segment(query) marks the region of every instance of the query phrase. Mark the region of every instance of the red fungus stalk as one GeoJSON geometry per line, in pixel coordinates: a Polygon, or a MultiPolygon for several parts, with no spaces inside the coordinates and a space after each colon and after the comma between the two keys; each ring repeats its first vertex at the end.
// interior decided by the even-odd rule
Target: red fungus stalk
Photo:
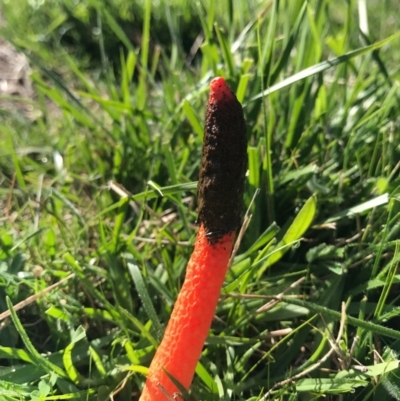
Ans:
{"type": "Polygon", "coordinates": [[[167,375],[165,370],[181,383],[186,389],[190,387],[199,358],[212,321],[228,266],[236,231],[240,223],[243,206],[244,178],[247,165],[246,140],[246,128],[241,105],[222,77],[212,79],[207,109],[203,148],[198,187],[199,230],[192,255],[188,263],[185,280],[176,302],[162,341],[150,366],[146,383],[139,401],[161,401],[166,399],[166,393],[172,396],[179,391],[167,375]]]}

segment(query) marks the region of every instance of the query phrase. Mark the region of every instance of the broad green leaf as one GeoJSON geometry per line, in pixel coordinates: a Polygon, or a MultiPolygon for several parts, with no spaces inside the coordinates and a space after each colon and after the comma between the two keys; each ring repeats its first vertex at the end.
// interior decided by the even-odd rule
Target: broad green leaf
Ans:
{"type": "Polygon", "coordinates": [[[263,274],[265,270],[281,259],[285,253],[289,250],[291,245],[302,239],[303,235],[311,225],[316,213],[316,200],[315,196],[311,196],[306,202],[295,218],[293,222],[288,229],[281,240],[276,246],[257,273],[259,277],[263,274]]]}
{"type": "Polygon", "coordinates": [[[363,387],[367,386],[369,382],[367,380],[357,379],[350,379],[344,380],[334,379],[317,378],[313,379],[302,379],[296,382],[296,391],[301,392],[308,392],[320,394],[340,394],[348,392],[353,392],[355,388],[359,387],[363,387]]]}

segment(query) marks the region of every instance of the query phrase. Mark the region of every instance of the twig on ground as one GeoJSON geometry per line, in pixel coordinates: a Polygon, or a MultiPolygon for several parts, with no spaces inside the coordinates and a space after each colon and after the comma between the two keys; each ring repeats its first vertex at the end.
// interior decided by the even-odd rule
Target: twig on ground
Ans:
{"type": "Polygon", "coordinates": [[[250,213],[251,208],[256,198],[260,191],[260,189],[256,189],[256,190],[250,203],[248,209],[247,209],[244,217],[243,222],[236,240],[235,243],[229,262],[228,267],[229,270],[231,266],[238,250],[244,235],[246,231],[251,220],[252,216],[250,213]]]}
{"type": "MultiPolygon", "coordinates": [[[[75,272],[62,279],[58,282],[31,296],[20,302],[13,307],[15,311],[17,311],[25,307],[34,302],[39,298],[54,289],[75,276],[75,272]]],[[[0,321],[1,321],[10,316],[11,312],[8,310],[0,314],[0,321]]]]}
{"type": "Polygon", "coordinates": [[[265,311],[269,310],[279,303],[280,301],[281,303],[282,298],[285,294],[285,293],[301,284],[305,279],[305,277],[302,277],[293,283],[282,292],[279,294],[266,304],[259,308],[254,312],[254,315],[265,312],[265,311]]]}
{"type": "Polygon", "coordinates": [[[269,390],[267,392],[259,401],[264,401],[272,395],[273,391],[280,387],[282,387],[303,377],[307,375],[319,367],[327,361],[332,354],[336,352],[336,343],[340,343],[339,342],[343,334],[346,317],[345,304],[343,301],[342,306],[342,311],[339,330],[336,340],[328,339],[331,345],[331,349],[317,362],[302,372],[294,376],[277,383],[269,390]]]}
{"type": "Polygon", "coordinates": [[[118,394],[118,393],[122,391],[126,384],[132,373],[130,372],[128,372],[128,373],[121,383],[119,387],[114,391],[110,395],[110,400],[113,401],[114,401],[114,396],[118,394]]]}

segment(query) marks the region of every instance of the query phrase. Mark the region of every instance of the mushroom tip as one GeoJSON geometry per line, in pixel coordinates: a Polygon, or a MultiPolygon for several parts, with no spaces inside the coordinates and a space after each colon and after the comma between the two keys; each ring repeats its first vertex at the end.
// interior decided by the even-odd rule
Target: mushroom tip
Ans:
{"type": "Polygon", "coordinates": [[[224,78],[222,77],[217,77],[213,79],[212,80],[210,84],[210,101],[214,102],[217,101],[226,100],[234,97],[232,91],[227,84],[224,78]]]}
{"type": "Polygon", "coordinates": [[[224,78],[222,77],[215,77],[210,83],[210,93],[213,94],[220,92],[227,89],[228,87],[224,78]]]}
{"type": "Polygon", "coordinates": [[[226,85],[226,82],[224,78],[222,77],[216,77],[212,79],[210,85],[211,89],[217,88],[222,85],[226,85]]]}

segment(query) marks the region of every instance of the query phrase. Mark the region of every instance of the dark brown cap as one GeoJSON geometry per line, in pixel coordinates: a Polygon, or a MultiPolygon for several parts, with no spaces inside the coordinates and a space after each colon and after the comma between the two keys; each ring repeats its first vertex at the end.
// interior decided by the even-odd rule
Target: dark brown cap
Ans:
{"type": "Polygon", "coordinates": [[[223,78],[219,77],[212,80],[210,86],[210,93],[207,108],[204,132],[203,150],[198,183],[198,222],[204,225],[206,233],[209,239],[214,242],[226,234],[236,230],[241,223],[243,208],[243,200],[245,176],[247,168],[247,146],[246,127],[242,107],[236,97],[223,78]]]}

